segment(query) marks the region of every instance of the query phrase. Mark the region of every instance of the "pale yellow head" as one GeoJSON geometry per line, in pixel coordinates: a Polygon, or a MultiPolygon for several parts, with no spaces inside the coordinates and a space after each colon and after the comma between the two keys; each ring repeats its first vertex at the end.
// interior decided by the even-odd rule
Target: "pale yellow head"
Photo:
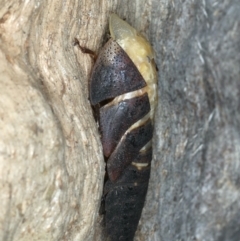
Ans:
{"type": "Polygon", "coordinates": [[[154,52],[149,42],[135,29],[126,22],[118,17],[116,14],[111,14],[110,17],[109,25],[111,37],[118,43],[127,54],[136,66],[143,77],[147,84],[147,86],[140,92],[148,92],[149,99],[151,107],[150,118],[153,119],[154,111],[157,99],[157,78],[156,67],[154,61],[154,52]]]}

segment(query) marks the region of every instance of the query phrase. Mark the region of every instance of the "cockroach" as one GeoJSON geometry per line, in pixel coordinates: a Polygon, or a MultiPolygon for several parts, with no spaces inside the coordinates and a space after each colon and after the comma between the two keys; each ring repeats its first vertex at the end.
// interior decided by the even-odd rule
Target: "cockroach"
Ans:
{"type": "Polygon", "coordinates": [[[90,78],[89,89],[89,97],[91,104],[94,108],[98,107],[97,121],[99,122],[99,128],[105,159],[107,163],[106,171],[107,179],[104,186],[104,193],[105,227],[108,241],[132,241],[134,237],[143,207],[147,191],[150,172],[150,166],[152,158],[152,149],[153,125],[154,111],[157,100],[157,77],[156,66],[154,60],[154,52],[150,44],[145,38],[126,22],[121,19],[115,14],[111,14],[109,23],[110,33],[111,37],[100,52],[95,63],[90,78]]]}

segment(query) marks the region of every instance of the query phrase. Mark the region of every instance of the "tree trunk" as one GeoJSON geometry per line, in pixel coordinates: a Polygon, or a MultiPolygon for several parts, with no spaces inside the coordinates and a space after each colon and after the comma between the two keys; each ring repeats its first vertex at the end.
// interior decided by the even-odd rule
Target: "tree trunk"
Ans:
{"type": "Polygon", "coordinates": [[[99,135],[88,98],[88,80],[93,61],[89,55],[83,53],[73,44],[76,37],[81,45],[97,52],[102,47],[108,36],[108,17],[110,12],[115,12],[146,36],[155,48],[159,79],[159,100],[155,121],[154,156],[148,194],[139,227],[135,236],[136,241],[202,240],[215,241],[239,240],[240,232],[240,95],[240,1],[187,0],[183,1],[152,0],[70,1],[10,1],[0,1],[0,159],[0,240],[45,240],[71,240],[98,241],[105,240],[102,231],[102,218],[99,214],[105,167],[99,135]]]}

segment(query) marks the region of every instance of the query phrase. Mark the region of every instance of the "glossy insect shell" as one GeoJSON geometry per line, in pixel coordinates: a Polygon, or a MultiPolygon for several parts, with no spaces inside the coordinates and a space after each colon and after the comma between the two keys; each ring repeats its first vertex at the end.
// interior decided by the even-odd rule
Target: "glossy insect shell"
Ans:
{"type": "Polygon", "coordinates": [[[106,231],[109,241],[116,241],[121,240],[128,241],[133,240],[134,236],[141,214],[147,190],[150,171],[150,164],[152,157],[151,141],[153,133],[153,124],[154,110],[157,99],[156,67],[154,61],[154,54],[150,45],[145,38],[127,23],[119,18],[115,13],[110,16],[110,28],[111,38],[102,49],[93,68],[90,80],[90,101],[92,105],[99,107],[98,119],[104,155],[107,161],[107,173],[108,179],[104,186],[105,206],[105,217],[106,231]]]}

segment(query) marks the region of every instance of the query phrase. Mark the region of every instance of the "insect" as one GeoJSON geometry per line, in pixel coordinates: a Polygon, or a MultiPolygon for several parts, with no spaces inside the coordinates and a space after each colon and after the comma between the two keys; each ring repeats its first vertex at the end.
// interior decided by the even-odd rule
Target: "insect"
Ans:
{"type": "Polygon", "coordinates": [[[147,191],[150,172],[150,165],[152,158],[152,149],[153,123],[154,111],[157,100],[157,75],[153,49],[145,38],[126,22],[121,19],[115,14],[111,14],[109,24],[111,37],[100,52],[92,71],[89,85],[90,91],[89,95],[92,106],[98,109],[97,119],[99,123],[99,128],[105,159],[107,163],[106,173],[107,177],[104,188],[106,233],[109,241],[129,241],[133,240],[141,214],[147,191]]]}

